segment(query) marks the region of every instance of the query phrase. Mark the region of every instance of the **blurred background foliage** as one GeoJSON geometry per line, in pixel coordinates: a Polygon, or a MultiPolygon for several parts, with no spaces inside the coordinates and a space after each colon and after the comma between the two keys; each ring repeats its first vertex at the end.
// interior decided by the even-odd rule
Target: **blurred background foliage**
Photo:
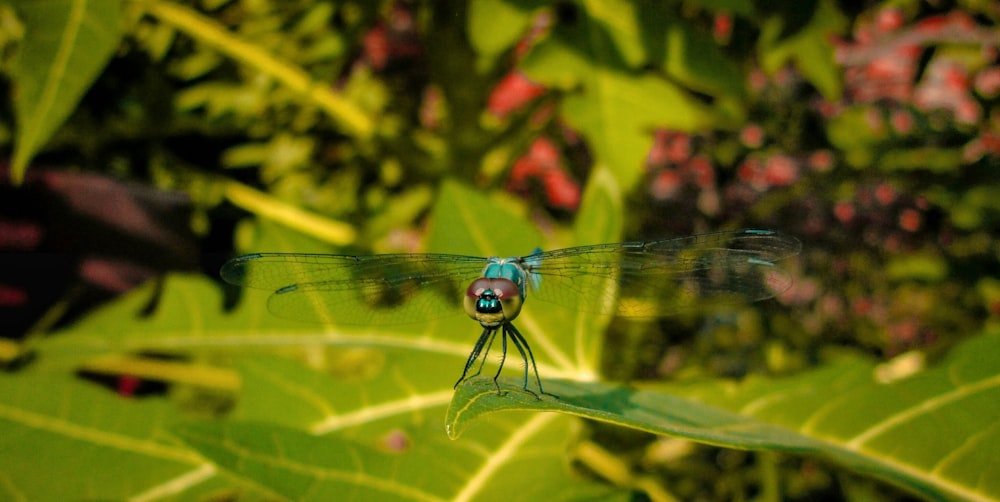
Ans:
{"type": "MultiPolygon", "coordinates": [[[[444,178],[522,198],[542,233],[557,235],[576,217],[583,187],[597,167],[609,168],[626,201],[625,241],[740,227],[774,228],[802,239],[805,249],[795,264],[796,285],[779,300],[731,318],[684,316],[649,326],[615,326],[605,351],[606,376],[619,380],[790,373],[815,365],[829,352],[849,348],[887,360],[913,350],[933,355],[995,323],[1000,312],[997,235],[1000,194],[1000,9],[995,2],[901,0],[884,2],[695,0],[660,2],[415,1],[105,0],[86,15],[112,43],[74,54],[60,79],[51,76],[58,61],[25,57],[37,54],[33,36],[61,30],[50,11],[70,2],[24,0],[0,3],[0,70],[6,98],[0,105],[0,142],[11,161],[0,168],[0,249],[9,261],[0,272],[0,310],[4,336],[14,339],[70,323],[88,309],[168,270],[200,270],[215,278],[219,265],[236,251],[239,221],[254,216],[273,220],[331,244],[331,252],[421,251],[429,209],[444,178]],[[31,89],[64,86],[87,72],[77,97],[31,89]]],[[[725,452],[710,463],[737,466],[741,452],[725,452]]]]}

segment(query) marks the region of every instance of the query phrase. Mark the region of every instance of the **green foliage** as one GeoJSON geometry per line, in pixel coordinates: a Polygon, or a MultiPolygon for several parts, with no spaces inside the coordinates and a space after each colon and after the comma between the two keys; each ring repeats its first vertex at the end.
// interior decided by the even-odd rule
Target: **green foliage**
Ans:
{"type": "MultiPolygon", "coordinates": [[[[292,499],[327,500],[332,493],[424,499],[445,499],[507,492],[569,499],[612,495],[615,489],[578,479],[563,464],[564,449],[574,430],[567,417],[510,415],[457,442],[448,440],[443,419],[454,381],[469,351],[478,326],[461,315],[437,322],[380,330],[327,327],[278,320],[263,309],[263,295],[249,292],[235,312],[223,313],[220,292],[204,279],[178,276],[167,279],[152,316],[140,317],[153,289],[143,288],[36,346],[39,356],[51,366],[43,384],[64,390],[68,403],[41,399],[29,389],[43,381],[31,371],[2,380],[14,398],[0,414],[10,430],[44,429],[47,441],[68,449],[82,441],[100,463],[102,455],[118,459],[117,449],[128,449],[141,459],[120,458],[142,471],[116,481],[102,479],[91,491],[95,497],[121,498],[169,488],[158,486],[185,471],[189,475],[172,488],[181,499],[225,481],[199,457],[208,459],[248,484],[292,499]],[[138,351],[193,354],[197,360],[223,360],[238,373],[239,389],[230,419],[217,423],[183,424],[183,416],[155,411],[172,405],[161,398],[132,403],[76,381],[61,368],[92,360],[95,354],[131,353],[138,351]],[[169,441],[168,431],[176,434],[195,450],[159,447],[159,441],[169,441]],[[267,346],[280,348],[298,361],[257,353],[267,346]],[[302,359],[324,358],[325,372],[307,368],[302,359]],[[113,430],[99,430],[104,416],[120,417],[113,430]],[[117,429],[129,423],[145,426],[137,431],[117,429]],[[96,412],[79,419],[77,408],[96,412]],[[141,417],[158,416],[154,424],[141,417]]],[[[596,371],[597,354],[580,352],[581,346],[597,351],[597,343],[578,344],[570,336],[598,341],[600,323],[577,321],[579,333],[562,329],[536,311],[523,313],[524,325],[540,331],[530,335],[543,373],[565,375],[596,371]]],[[[490,254],[493,241],[482,236],[491,228],[474,209],[490,202],[469,189],[447,184],[436,204],[432,242],[472,244],[468,252],[490,254]],[[469,225],[452,225],[455,216],[469,225]]],[[[232,391],[224,381],[204,371],[201,378],[185,378],[187,419],[217,392],[232,391]]],[[[318,245],[276,229],[262,228],[254,247],[307,251],[318,245]]],[[[6,461],[23,463],[22,451],[38,439],[35,434],[16,432],[0,443],[6,461]]],[[[513,240],[507,245],[521,249],[534,243],[527,221],[512,212],[505,215],[513,240]]],[[[92,479],[88,470],[62,471],[78,465],[69,462],[46,474],[74,478],[59,490],[79,489],[92,479]]],[[[43,494],[39,480],[18,477],[15,483],[23,492],[43,494]]],[[[117,370],[140,375],[142,363],[128,360],[117,370]]],[[[608,196],[595,186],[592,205],[604,205],[608,196]]],[[[111,368],[105,357],[104,363],[86,366],[94,372],[111,368]]],[[[161,373],[144,376],[167,378],[161,373]]]]}
{"type": "MultiPolygon", "coordinates": [[[[993,451],[996,437],[981,434],[998,411],[994,359],[1000,356],[1000,337],[985,335],[929,369],[913,368],[884,382],[871,362],[848,357],[827,368],[784,380],[755,379],[742,383],[678,384],[638,390],[586,380],[596,373],[601,323],[542,315],[540,306],[529,304],[519,321],[536,352],[547,389],[560,397],[538,399],[521,391],[519,379],[504,377],[501,397],[487,376],[466,381],[453,395],[450,380],[462,365],[476,327],[463,317],[387,330],[353,329],[286,322],[262,312],[263,295],[248,292],[237,310],[223,314],[218,289],[200,278],[172,277],[164,284],[157,308],[149,317],[140,317],[152,289],[139,290],[36,346],[43,367],[1,379],[7,399],[0,413],[8,433],[1,443],[5,471],[18,473],[25,451],[42,440],[53,451],[86,452],[49,467],[43,479],[17,473],[12,478],[20,491],[51,497],[88,490],[95,497],[115,498],[154,493],[184,498],[213,490],[252,486],[290,499],[325,500],[335,493],[357,498],[376,496],[410,499],[435,499],[505,493],[564,498],[610,496],[615,490],[576,478],[563,465],[564,445],[575,437],[568,418],[559,414],[496,414],[508,410],[558,412],[728,447],[815,453],[934,498],[997,497],[1000,487],[981,484],[991,463],[978,461],[977,452],[993,451]],[[174,403],[161,398],[128,401],[76,380],[61,368],[79,364],[94,372],[109,367],[107,356],[138,351],[178,352],[196,356],[174,383],[186,389],[174,403]],[[233,392],[234,407],[225,420],[190,423],[191,415],[220,393],[233,392]],[[224,361],[238,376],[238,391],[194,361],[224,361]],[[115,467],[115,478],[100,479],[81,466],[89,462],[115,467]],[[56,399],[30,391],[39,385],[63,397],[56,399]],[[285,357],[260,353],[263,347],[281,347],[285,357]],[[240,482],[235,485],[210,466],[219,466],[240,482]],[[940,421],[956,424],[945,434],[936,433],[940,421]],[[321,361],[322,371],[306,367],[306,360],[321,361]],[[44,481],[55,474],[65,481],[57,486],[44,481]],[[177,402],[188,410],[178,414],[177,402]]],[[[481,238],[491,225],[474,215],[488,200],[458,185],[446,185],[433,214],[435,242],[470,243],[476,253],[489,254],[493,240],[481,238]]],[[[310,243],[285,240],[269,229],[254,246],[309,251],[310,243]]],[[[606,192],[592,186],[585,204],[613,214],[606,192]]],[[[512,211],[504,216],[514,235],[531,227],[512,211]]],[[[142,362],[125,360],[124,373],[142,374],[142,362]]],[[[146,377],[172,378],[162,370],[146,377]]],[[[523,234],[515,246],[527,244],[523,234]]]]}
{"type": "Polygon", "coordinates": [[[887,479],[931,499],[994,499],[1000,494],[1000,484],[992,481],[990,455],[1000,437],[990,429],[1000,408],[999,376],[993,363],[1000,354],[1000,333],[993,332],[954,349],[953,353],[930,369],[912,365],[896,375],[867,361],[849,356],[825,368],[786,379],[754,378],[739,384],[714,382],[708,384],[658,385],[652,389],[636,390],[592,382],[552,380],[547,387],[561,398],[538,400],[517,392],[516,383],[508,384],[509,394],[498,397],[489,379],[478,379],[461,386],[448,411],[449,432],[456,435],[483,416],[510,410],[556,411],[647,431],[735,448],[764,449],[818,454],[855,470],[887,479]],[[941,423],[949,424],[947,433],[940,433],[941,423]]]}
{"type": "MultiPolygon", "coordinates": [[[[788,19],[797,17],[797,13],[791,16],[776,15],[770,17],[764,22],[759,43],[762,56],[762,68],[769,73],[776,73],[793,59],[797,68],[820,92],[827,100],[836,100],[841,94],[841,78],[835,65],[834,48],[827,42],[827,37],[843,32],[845,27],[845,20],[832,1],[826,0],[819,0],[811,12],[807,11],[803,15],[809,19],[804,26],[789,26],[788,19]],[[786,32],[794,32],[789,36],[786,32]]],[[[804,2],[803,6],[813,5],[813,2],[804,2]]]]}
{"type": "Polygon", "coordinates": [[[11,167],[13,180],[20,183],[31,158],[42,148],[56,130],[78,105],[80,100],[112,56],[119,40],[122,7],[120,0],[104,0],[88,2],[64,0],[19,1],[16,6],[23,22],[26,34],[14,72],[20,90],[16,105],[17,122],[16,153],[11,167]]]}
{"type": "MultiPolygon", "coordinates": [[[[565,90],[569,93],[562,103],[564,118],[574,127],[592,139],[597,163],[609,166],[623,189],[630,190],[638,181],[642,162],[651,140],[650,133],[656,126],[692,131],[711,126],[717,121],[711,111],[674,84],[649,72],[636,71],[641,64],[651,62],[639,24],[645,16],[659,14],[651,4],[641,3],[625,9],[625,4],[585,2],[566,15],[571,20],[556,25],[549,37],[532,49],[522,63],[522,68],[530,78],[553,88],[565,90]]],[[[687,72],[683,60],[672,62],[674,69],[689,75],[697,72],[696,67],[687,72]]],[[[678,50],[679,40],[673,40],[673,49],[678,50]]]]}
{"type": "Polygon", "coordinates": [[[211,467],[204,465],[196,453],[180,443],[168,430],[176,424],[178,415],[175,405],[164,400],[129,402],[91,384],[79,381],[66,372],[24,371],[15,377],[6,376],[0,380],[4,401],[0,408],[0,415],[5,431],[0,443],[2,468],[6,477],[5,498],[25,497],[37,500],[86,498],[123,499],[136,496],[170,479],[188,479],[192,482],[206,481],[190,492],[194,497],[220,488],[221,484],[210,479],[217,476],[211,467]],[[61,481],[53,483],[53,475],[61,481]]]}
{"type": "MultiPolygon", "coordinates": [[[[0,498],[21,499],[544,499],[722,499],[901,498],[891,487],[928,499],[1000,500],[995,465],[1000,298],[996,161],[1000,78],[995,59],[997,12],[984,2],[963,2],[946,14],[916,1],[854,6],[826,0],[769,3],[729,0],[667,2],[492,0],[470,2],[171,0],[18,0],[0,5],[0,69],[11,93],[0,119],[0,137],[11,154],[9,173],[17,209],[41,187],[59,198],[55,219],[90,217],[129,233],[161,223],[156,212],[135,212],[143,197],[95,197],[54,183],[62,172],[80,170],[126,179],[161,197],[190,200],[190,226],[213,252],[238,208],[235,250],[312,253],[445,252],[487,256],[741,227],[775,228],[804,241],[802,258],[780,266],[797,279],[791,291],[757,308],[698,308],[658,322],[629,322],[572,308],[548,308],[529,299],[516,323],[533,348],[548,395],[539,399],[521,390],[522,367],[512,349],[497,394],[490,369],[452,389],[481,328],[460,312],[421,324],[377,327],[286,322],[266,311],[267,292],[224,290],[215,278],[173,272],[48,334],[1,341],[0,498]],[[161,386],[130,398],[129,381],[161,386]]],[[[16,223],[34,216],[0,214],[0,248],[19,243],[16,223]]],[[[72,291],[37,326],[46,327],[79,295],[72,291]]],[[[0,308],[17,298],[0,275],[0,308]]],[[[109,238],[97,255],[130,246],[109,238]]]]}

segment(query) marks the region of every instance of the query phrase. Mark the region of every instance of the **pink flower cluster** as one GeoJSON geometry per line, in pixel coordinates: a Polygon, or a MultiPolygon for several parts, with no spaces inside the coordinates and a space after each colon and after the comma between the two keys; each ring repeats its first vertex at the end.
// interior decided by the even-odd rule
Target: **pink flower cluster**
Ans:
{"type": "Polygon", "coordinates": [[[893,6],[879,12],[868,22],[859,22],[851,40],[836,40],[838,62],[844,66],[847,101],[853,103],[891,103],[895,106],[913,107],[922,113],[942,112],[959,125],[975,125],[984,118],[985,113],[980,103],[981,99],[995,98],[1000,92],[1000,69],[997,65],[1000,39],[995,29],[980,25],[968,13],[957,11],[927,17],[908,25],[903,11],[893,6]],[[922,60],[927,59],[926,66],[921,68],[922,60]]]}
{"type": "Polygon", "coordinates": [[[507,188],[510,192],[527,195],[534,185],[541,185],[546,196],[547,203],[554,208],[569,211],[575,211],[580,203],[581,193],[580,186],[562,166],[562,155],[554,143],[546,137],[542,136],[535,139],[527,153],[516,161],[513,167],[507,188]]]}

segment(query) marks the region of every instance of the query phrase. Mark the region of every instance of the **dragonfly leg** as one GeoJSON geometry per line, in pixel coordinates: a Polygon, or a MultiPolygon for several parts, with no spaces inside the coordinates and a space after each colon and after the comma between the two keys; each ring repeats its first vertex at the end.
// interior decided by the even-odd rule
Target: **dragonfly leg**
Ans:
{"type": "Polygon", "coordinates": [[[494,377],[493,380],[498,392],[498,395],[503,395],[502,391],[497,380],[501,374],[506,357],[507,351],[507,344],[508,332],[506,328],[508,324],[504,323],[502,330],[502,351],[501,358],[499,363],[497,372],[494,377]]]}
{"type": "Polygon", "coordinates": [[[511,323],[504,323],[504,332],[509,335],[516,348],[518,349],[525,363],[523,386],[524,390],[534,395],[535,397],[540,399],[536,393],[528,389],[528,374],[529,370],[528,365],[530,361],[531,368],[535,375],[537,385],[541,394],[547,395],[558,399],[558,396],[544,391],[540,379],[535,361],[530,346],[527,341],[511,323]]]}
{"type": "Polygon", "coordinates": [[[455,383],[454,388],[456,388],[462,381],[466,380],[467,376],[472,377],[480,373],[485,362],[485,358],[488,353],[496,332],[496,328],[485,328],[477,341],[467,360],[461,376],[455,383]],[[473,375],[469,376],[468,373],[472,366],[479,357],[484,346],[486,346],[486,355],[484,355],[484,361],[480,365],[479,370],[473,375]]]}
{"type": "Polygon", "coordinates": [[[488,355],[490,351],[498,329],[492,328],[490,331],[490,335],[489,340],[484,344],[485,350],[482,354],[481,359],[477,351],[476,356],[480,361],[479,367],[475,373],[468,377],[471,378],[480,375],[485,364],[488,359],[488,355]]]}

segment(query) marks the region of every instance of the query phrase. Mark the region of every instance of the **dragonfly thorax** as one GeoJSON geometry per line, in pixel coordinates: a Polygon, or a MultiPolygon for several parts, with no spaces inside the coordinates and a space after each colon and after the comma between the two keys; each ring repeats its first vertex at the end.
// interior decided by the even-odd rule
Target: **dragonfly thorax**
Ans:
{"type": "Polygon", "coordinates": [[[464,301],[464,307],[467,314],[480,323],[484,327],[496,327],[517,317],[523,303],[523,297],[517,284],[508,279],[500,278],[487,278],[483,277],[473,281],[467,289],[464,301]]]}

